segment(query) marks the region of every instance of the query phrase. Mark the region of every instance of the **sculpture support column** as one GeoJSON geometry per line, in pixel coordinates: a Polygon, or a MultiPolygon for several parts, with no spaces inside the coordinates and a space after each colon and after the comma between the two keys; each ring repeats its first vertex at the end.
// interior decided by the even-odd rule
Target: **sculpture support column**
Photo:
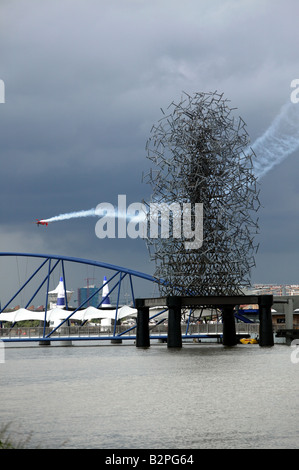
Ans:
{"type": "Polygon", "coordinates": [[[223,344],[226,346],[233,346],[237,344],[237,340],[235,323],[234,310],[235,305],[227,305],[223,306],[222,314],[223,330],[223,344]]]}
{"type": "Polygon", "coordinates": [[[167,305],[169,310],[168,313],[168,329],[167,344],[168,348],[182,348],[181,321],[181,298],[176,296],[169,296],[167,299],[167,305]]]}
{"type": "Polygon", "coordinates": [[[146,348],[150,346],[149,329],[149,307],[145,307],[144,304],[143,299],[136,299],[137,317],[137,324],[136,343],[136,347],[146,348]]]}
{"type": "Polygon", "coordinates": [[[261,295],[258,297],[259,311],[259,318],[260,322],[259,335],[259,342],[260,346],[273,346],[274,344],[273,332],[272,319],[271,307],[273,304],[273,295],[261,295]]]}

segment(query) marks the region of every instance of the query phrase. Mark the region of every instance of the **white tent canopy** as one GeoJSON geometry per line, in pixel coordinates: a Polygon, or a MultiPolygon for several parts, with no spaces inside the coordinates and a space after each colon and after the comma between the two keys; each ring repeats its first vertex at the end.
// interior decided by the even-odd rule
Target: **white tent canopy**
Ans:
{"type": "MultiPolygon", "coordinates": [[[[47,311],[47,322],[52,321],[64,320],[71,314],[70,320],[86,321],[94,319],[115,319],[116,313],[116,309],[108,309],[107,308],[98,309],[92,306],[90,306],[85,309],[79,310],[72,315],[70,310],[66,310],[56,307],[47,311]]],[[[0,315],[0,321],[5,321],[14,322],[26,320],[37,320],[44,321],[45,315],[45,311],[36,312],[22,308],[9,312],[2,312],[0,315]]],[[[137,317],[137,309],[125,305],[119,308],[117,312],[117,319],[132,318],[137,317]]],[[[154,307],[150,308],[150,317],[155,316],[166,308],[161,306],[159,307],[154,307]]],[[[202,317],[209,316],[213,313],[210,309],[204,309],[203,313],[199,311],[195,312],[195,316],[201,314],[202,317]]],[[[159,320],[168,318],[168,311],[166,311],[158,316],[159,320]]]]}
{"type": "MultiPolygon", "coordinates": [[[[116,315],[116,309],[97,309],[94,307],[90,306],[83,310],[79,310],[70,317],[70,319],[82,321],[94,319],[101,319],[105,318],[114,319],[116,315]]],[[[5,321],[14,322],[28,320],[38,320],[43,321],[45,317],[45,311],[36,312],[22,308],[17,310],[9,312],[2,312],[0,315],[0,321],[5,321]]],[[[59,308],[55,308],[47,311],[47,322],[56,320],[65,320],[72,312],[59,308]]],[[[118,309],[117,315],[117,319],[121,319],[127,317],[133,317],[137,315],[137,310],[128,306],[123,306],[118,309]]]]}
{"type": "Polygon", "coordinates": [[[22,308],[19,309],[14,311],[8,312],[2,312],[0,315],[0,321],[6,321],[13,322],[27,320],[43,320],[45,316],[45,312],[36,312],[32,311],[22,308]]]}

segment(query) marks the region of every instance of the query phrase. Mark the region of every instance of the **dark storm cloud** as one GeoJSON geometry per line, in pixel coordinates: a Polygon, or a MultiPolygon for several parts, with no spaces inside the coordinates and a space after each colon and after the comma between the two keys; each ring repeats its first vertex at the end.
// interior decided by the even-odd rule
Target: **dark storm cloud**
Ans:
{"type": "MultiPolygon", "coordinates": [[[[290,81],[297,76],[297,63],[293,60],[298,39],[298,4],[291,0],[285,2],[220,0],[207,2],[195,0],[179,1],[170,0],[154,1],[120,0],[108,2],[92,0],[54,0],[21,2],[12,0],[1,3],[0,54],[0,76],[6,84],[6,103],[0,105],[1,163],[1,250],[55,252],[94,258],[112,262],[151,269],[142,241],[136,245],[130,240],[123,244],[108,239],[105,251],[94,233],[94,220],[59,223],[37,233],[31,221],[36,217],[49,217],[65,212],[91,208],[104,201],[116,203],[118,194],[127,194],[130,203],[149,196],[149,187],[141,184],[141,172],[150,165],[145,158],[145,145],[151,127],[161,116],[160,107],[166,108],[172,100],[179,102],[182,92],[215,91],[223,92],[247,123],[252,140],[264,132],[290,94],[290,81]]],[[[297,191],[287,184],[298,172],[298,161],[293,157],[290,169],[279,182],[282,197],[273,188],[279,179],[279,167],[263,178],[264,218],[261,222],[271,228],[272,244],[276,239],[275,251],[283,249],[282,233],[277,228],[275,211],[281,200],[288,201],[297,197],[297,191]]],[[[259,237],[263,262],[267,257],[269,231],[265,230],[259,237]]],[[[293,204],[284,221],[285,226],[294,227],[292,221],[298,215],[293,204]]],[[[293,234],[294,259],[298,259],[293,234]]]]}

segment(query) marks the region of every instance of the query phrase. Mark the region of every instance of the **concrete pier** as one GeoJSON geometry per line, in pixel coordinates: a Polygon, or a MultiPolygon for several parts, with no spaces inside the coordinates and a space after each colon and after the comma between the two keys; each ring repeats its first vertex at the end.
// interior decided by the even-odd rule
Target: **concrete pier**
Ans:
{"type": "Polygon", "coordinates": [[[273,304],[273,295],[234,295],[230,296],[222,295],[217,296],[168,296],[156,298],[148,298],[138,299],[142,307],[148,307],[167,306],[169,310],[168,323],[168,336],[167,341],[168,347],[174,347],[179,348],[182,346],[181,325],[181,307],[196,308],[199,306],[221,308],[223,312],[223,344],[231,346],[237,344],[236,328],[234,314],[233,310],[235,306],[246,304],[259,304],[260,330],[259,329],[260,342],[260,346],[274,346],[271,308],[273,304]]]}
{"type": "Polygon", "coordinates": [[[65,347],[73,346],[72,345],[72,341],[70,340],[63,340],[59,342],[59,345],[65,347]]]}
{"type": "Polygon", "coordinates": [[[258,295],[259,315],[260,324],[259,337],[259,346],[273,346],[274,343],[271,308],[273,304],[273,295],[258,295]]]}
{"type": "Polygon", "coordinates": [[[144,306],[143,299],[136,299],[137,316],[137,320],[136,343],[136,347],[146,348],[150,346],[149,329],[149,307],[144,306]]]}
{"type": "Polygon", "coordinates": [[[51,345],[51,341],[49,340],[40,340],[39,342],[39,346],[49,346],[51,345]]]}
{"type": "Polygon", "coordinates": [[[167,305],[169,309],[168,314],[168,329],[167,344],[168,348],[182,348],[181,320],[181,298],[176,296],[169,296],[167,299],[167,305]]]}
{"type": "Polygon", "coordinates": [[[238,340],[236,334],[236,330],[234,312],[234,305],[225,305],[223,308],[222,312],[223,332],[223,345],[228,346],[233,346],[237,344],[238,340]]]}
{"type": "Polygon", "coordinates": [[[285,328],[288,329],[293,329],[294,325],[294,317],[293,313],[294,309],[294,301],[293,299],[289,297],[287,301],[285,316],[285,328]]]}

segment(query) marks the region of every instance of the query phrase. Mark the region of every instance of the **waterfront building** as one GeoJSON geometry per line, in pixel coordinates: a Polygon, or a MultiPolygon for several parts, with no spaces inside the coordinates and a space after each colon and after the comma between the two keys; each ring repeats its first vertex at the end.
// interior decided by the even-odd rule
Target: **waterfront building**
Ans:
{"type": "Polygon", "coordinates": [[[293,284],[288,284],[284,285],[278,284],[253,284],[253,286],[251,290],[251,293],[257,295],[264,295],[269,294],[275,296],[288,296],[299,295],[299,285],[293,284]]]}
{"type": "MultiPolygon", "coordinates": [[[[78,288],[77,295],[78,293],[78,307],[99,289],[94,285],[89,285],[85,287],[78,288]]],[[[83,307],[86,308],[90,306],[97,308],[100,302],[99,299],[99,293],[96,293],[89,301],[85,303],[83,307]]]]}

